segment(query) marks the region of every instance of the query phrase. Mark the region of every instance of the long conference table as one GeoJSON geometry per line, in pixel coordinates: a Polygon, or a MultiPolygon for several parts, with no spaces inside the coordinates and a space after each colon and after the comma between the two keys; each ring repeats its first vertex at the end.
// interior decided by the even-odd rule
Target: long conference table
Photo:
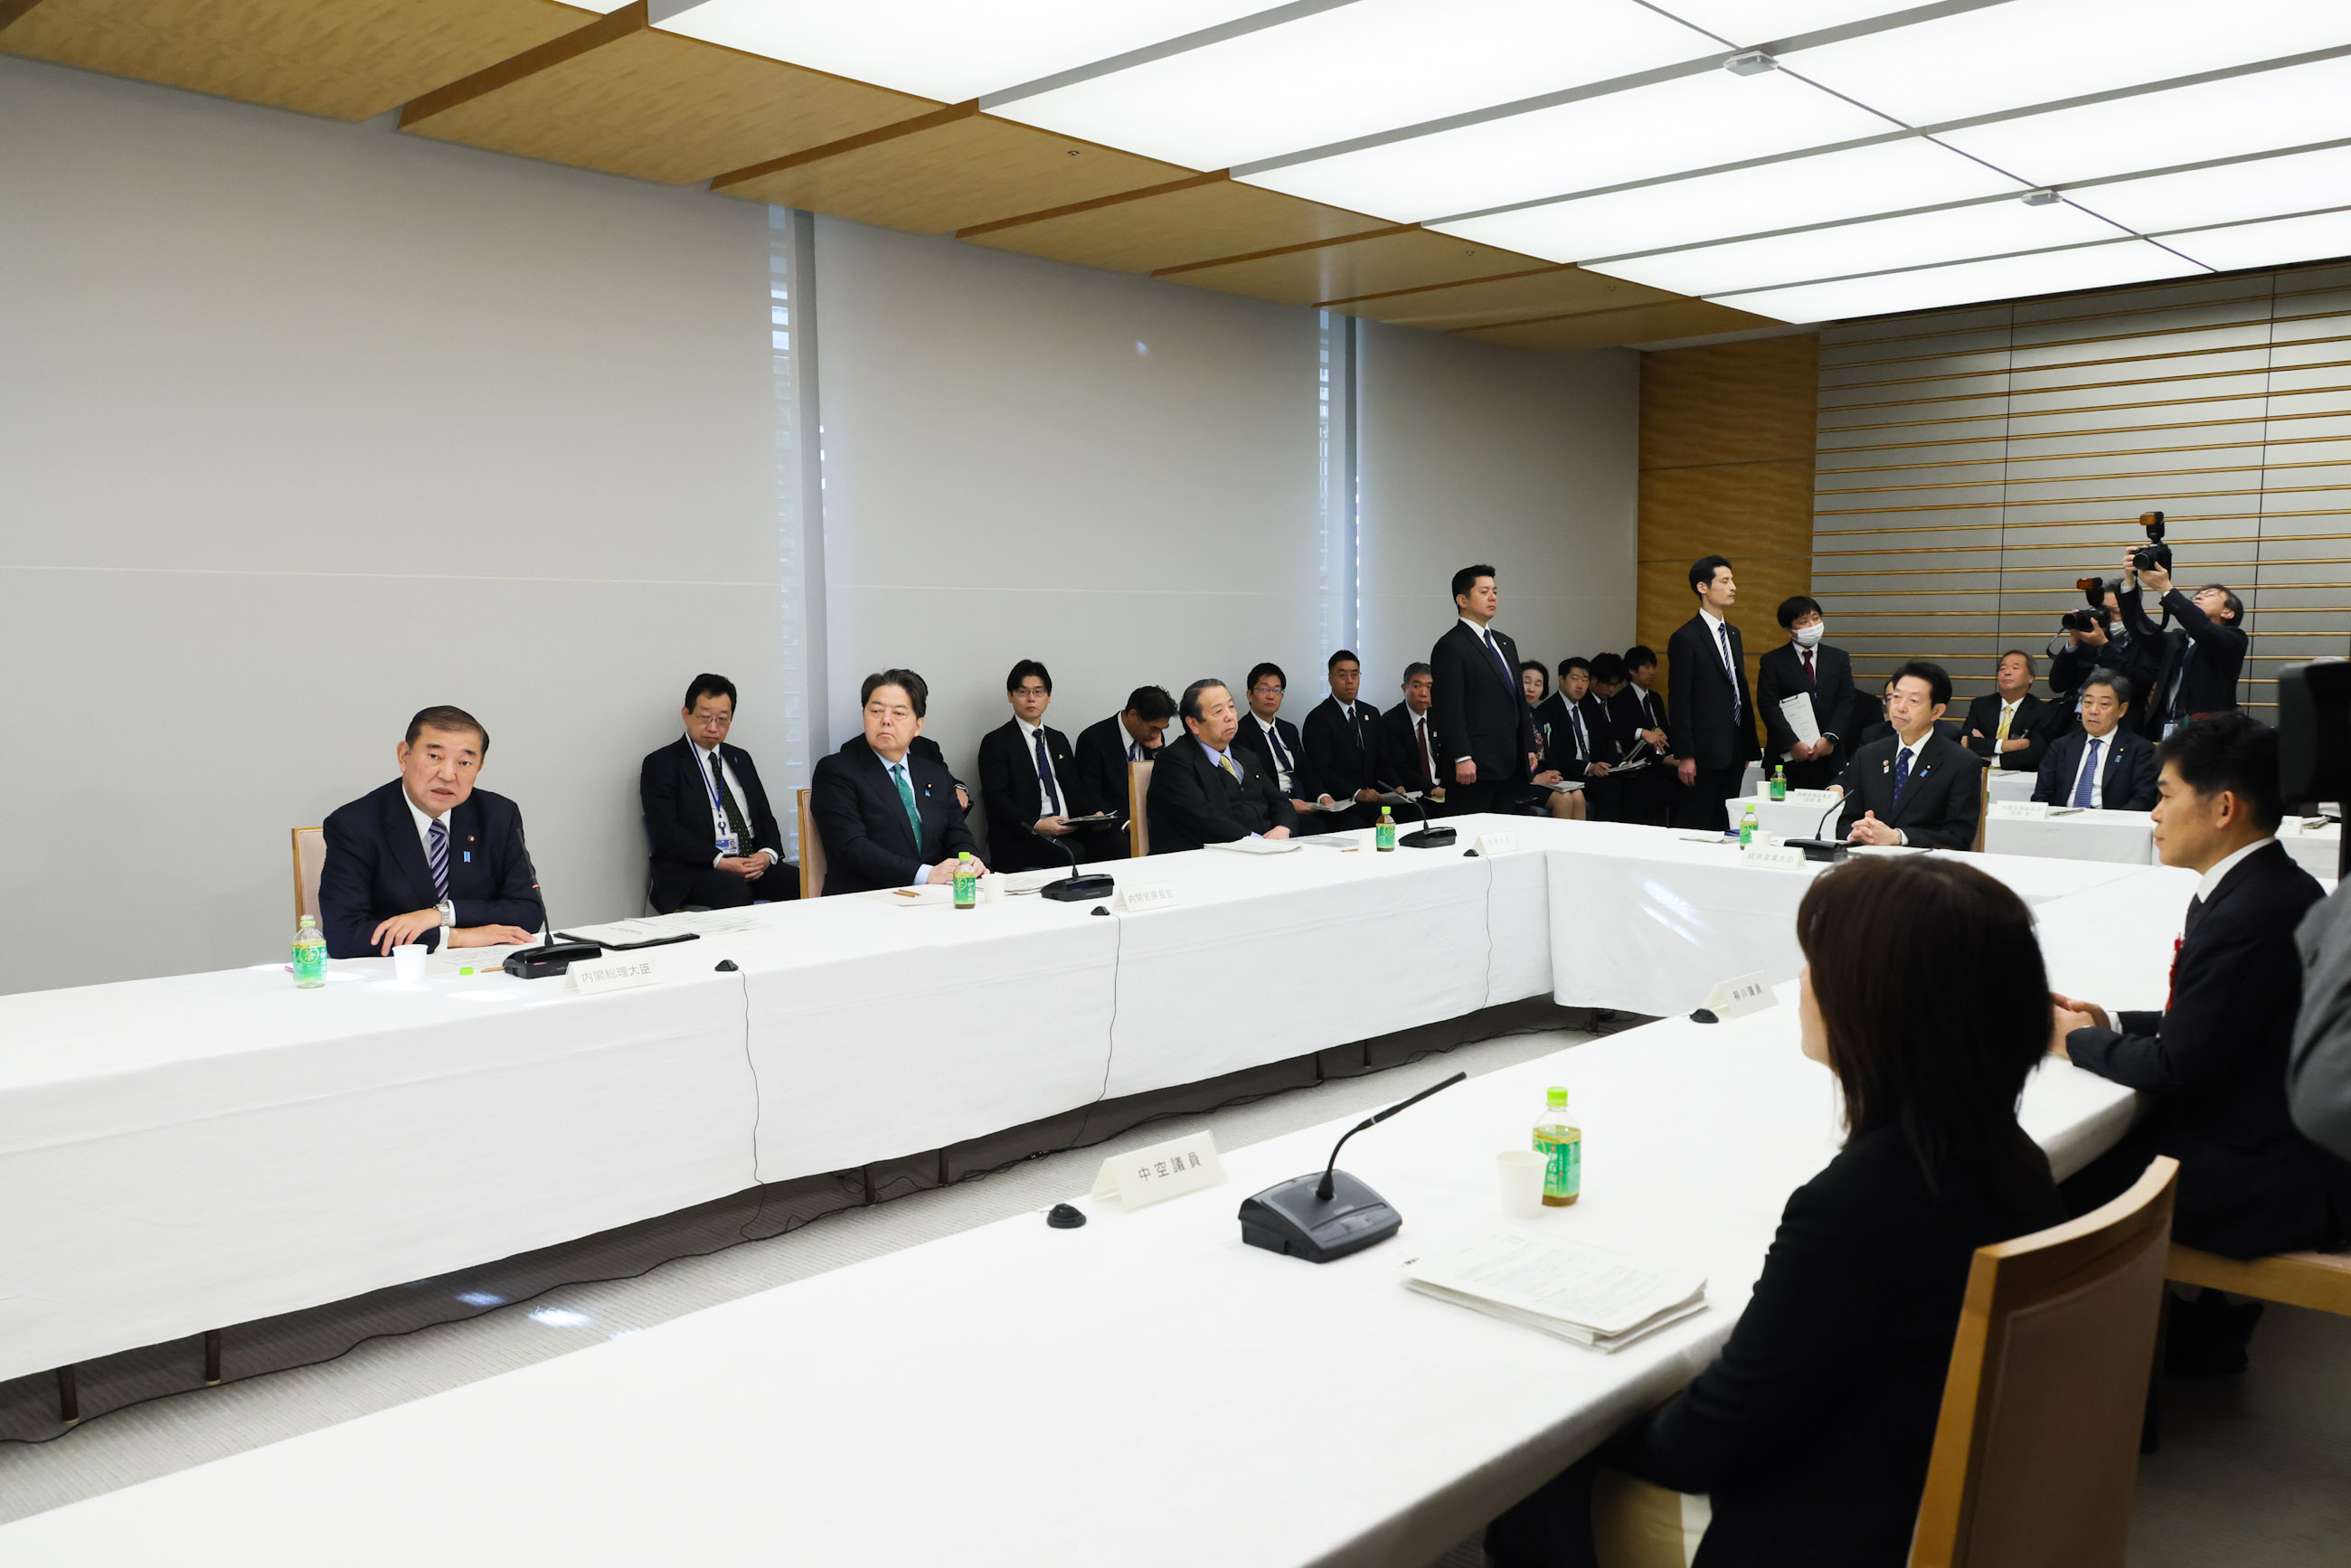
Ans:
{"type": "MultiPolygon", "coordinates": [[[[335,963],[324,988],[298,990],[281,965],[0,998],[0,1377],[16,1376],[407,1282],[681,1209],[754,1186],[925,1153],[1103,1100],[1195,1082],[1531,998],[1654,1015],[1687,1014],[1720,981],[1752,974],[1786,981],[1799,967],[1791,915],[1815,869],[1753,868],[1727,844],[1629,825],[1465,817],[1452,850],[1343,852],[1324,846],[1263,857],[1208,850],[1113,865],[1116,877],[1173,889],[1174,902],[1131,914],[1018,896],[968,913],[882,894],[758,907],[695,942],[655,950],[661,983],[592,996],[492,972],[463,977],[444,955],[421,987],[396,985],[385,959],[335,963]],[[1488,831],[1516,839],[1504,853],[1464,854],[1488,831]]],[[[2162,868],[1983,856],[1977,860],[2037,906],[2053,961],[2077,930],[2113,944],[2117,910],[2147,926],[2146,952],[2166,955],[2194,877],[2162,868]]],[[[2075,993],[2113,999],[2085,968],[2075,993]]]]}

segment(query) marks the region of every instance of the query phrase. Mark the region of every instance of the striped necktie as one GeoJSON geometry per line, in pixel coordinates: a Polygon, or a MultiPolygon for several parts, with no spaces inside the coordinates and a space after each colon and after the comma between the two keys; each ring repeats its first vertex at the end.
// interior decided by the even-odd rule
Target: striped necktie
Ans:
{"type": "Polygon", "coordinates": [[[428,832],[428,860],[436,894],[436,902],[445,902],[448,898],[448,831],[445,820],[436,819],[431,822],[428,832]]]}

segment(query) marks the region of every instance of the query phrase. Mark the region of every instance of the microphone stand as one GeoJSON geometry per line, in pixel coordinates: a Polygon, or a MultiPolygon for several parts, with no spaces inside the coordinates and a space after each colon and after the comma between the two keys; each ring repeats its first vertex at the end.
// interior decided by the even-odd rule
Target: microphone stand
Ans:
{"type": "Polygon", "coordinates": [[[1836,862],[1848,859],[1850,847],[1844,841],[1824,840],[1819,836],[1830,815],[1841,810],[1845,801],[1840,797],[1832,801],[1816,824],[1813,836],[1785,841],[1789,846],[1802,849],[1808,861],[1823,862],[1836,862]]]}
{"type": "Polygon", "coordinates": [[[1378,1243],[1401,1229],[1401,1215],[1367,1184],[1334,1166],[1338,1151],[1353,1135],[1466,1079],[1466,1072],[1458,1072],[1363,1121],[1342,1136],[1323,1171],[1290,1179],[1246,1198],[1238,1212],[1245,1244],[1323,1263],[1378,1243]]]}
{"type": "Polygon", "coordinates": [[[1457,841],[1457,831],[1450,827],[1431,827],[1425,805],[1391,785],[1382,785],[1381,803],[1395,810],[1409,806],[1417,811],[1421,826],[1418,830],[1399,835],[1397,841],[1400,846],[1411,848],[1437,848],[1449,846],[1457,841]]]}
{"type": "Polygon", "coordinates": [[[571,962],[599,957],[603,950],[599,945],[577,940],[560,941],[545,907],[544,892],[528,847],[518,811],[516,825],[516,841],[534,889],[541,893],[542,913],[549,940],[540,946],[516,950],[503,961],[504,972],[527,980],[564,976],[571,962]]]}
{"type": "Polygon", "coordinates": [[[1059,849],[1069,858],[1069,875],[1046,884],[1039,890],[1043,898],[1060,902],[1086,902],[1110,897],[1115,893],[1115,880],[1107,873],[1080,874],[1074,850],[1066,841],[1071,835],[1066,834],[1059,838],[1043,831],[1031,821],[1028,830],[1036,836],[1059,849]]]}

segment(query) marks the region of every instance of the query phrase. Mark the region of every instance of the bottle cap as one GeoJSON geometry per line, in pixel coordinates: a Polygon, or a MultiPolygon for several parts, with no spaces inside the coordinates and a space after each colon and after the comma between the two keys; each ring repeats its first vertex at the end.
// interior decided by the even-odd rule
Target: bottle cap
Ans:
{"type": "Polygon", "coordinates": [[[972,857],[970,852],[958,852],[957,860],[959,863],[969,862],[972,857]]]}
{"type": "Polygon", "coordinates": [[[298,918],[298,928],[315,925],[317,922],[314,915],[303,915],[298,918]]]}
{"type": "Polygon", "coordinates": [[[1569,1092],[1566,1088],[1554,1086],[1547,1090],[1547,1103],[1551,1108],[1563,1108],[1569,1103],[1569,1092]]]}

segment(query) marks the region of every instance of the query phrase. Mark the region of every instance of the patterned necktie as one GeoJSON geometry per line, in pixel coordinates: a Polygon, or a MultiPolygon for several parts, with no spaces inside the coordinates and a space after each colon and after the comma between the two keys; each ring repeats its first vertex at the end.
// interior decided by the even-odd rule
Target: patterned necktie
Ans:
{"type": "Polygon", "coordinates": [[[714,782],[714,791],[739,850],[747,852],[751,836],[738,804],[726,781],[723,764],[715,750],[711,755],[711,773],[714,782]]]}
{"type": "Polygon", "coordinates": [[[1894,777],[1894,800],[1898,804],[1910,776],[1911,751],[1907,747],[1897,748],[1894,777]]]}
{"type": "Polygon", "coordinates": [[[1730,683],[1733,703],[1733,722],[1737,724],[1741,715],[1741,706],[1739,699],[1737,664],[1729,637],[1727,623],[1718,623],[1718,636],[1722,654],[1726,677],[1730,683]]]}
{"type": "Polygon", "coordinates": [[[1288,771],[1292,769],[1293,764],[1290,755],[1281,740],[1278,727],[1269,726],[1264,732],[1268,740],[1270,753],[1278,770],[1288,771]]]}
{"type": "Polygon", "coordinates": [[[1817,690],[1817,682],[1813,651],[1810,648],[1802,648],[1801,653],[1808,685],[1817,690]]]}
{"type": "Polygon", "coordinates": [[[919,810],[903,763],[891,764],[890,770],[912,829],[917,855],[922,853],[922,827],[919,810]]]}
{"type": "Polygon", "coordinates": [[[1489,629],[1481,631],[1480,636],[1493,656],[1498,668],[1502,672],[1506,685],[1519,689],[1519,678],[1511,669],[1510,662],[1502,653],[1489,629]]]}
{"type": "Polygon", "coordinates": [[[2003,704],[2001,717],[1997,727],[1995,738],[2003,742],[2010,737],[2010,726],[2014,710],[2013,706],[2003,704]]]}
{"type": "Polygon", "coordinates": [[[1590,756],[1587,736],[1578,706],[1570,706],[1569,712],[1576,741],[1578,760],[1588,760],[1590,756]]]}
{"type": "Polygon", "coordinates": [[[1061,809],[1043,731],[1040,727],[1033,731],[1036,762],[1039,777],[1049,815],[1061,815],[1061,809]]]}
{"type": "Polygon", "coordinates": [[[1237,783],[1240,781],[1240,775],[1228,752],[1219,756],[1218,767],[1229,775],[1237,783]]]}
{"type": "Polygon", "coordinates": [[[2100,738],[2093,737],[2088,742],[2085,759],[2077,781],[2072,802],[2076,807],[2089,808],[2093,805],[2094,792],[2098,778],[2100,738]]]}
{"type": "Polygon", "coordinates": [[[444,820],[435,820],[431,822],[428,833],[428,859],[436,895],[436,902],[445,902],[448,898],[448,830],[444,820]]]}
{"type": "Polygon", "coordinates": [[[1425,717],[1416,717],[1415,727],[1417,739],[1424,789],[1433,788],[1435,783],[1433,763],[1425,717]]]}

